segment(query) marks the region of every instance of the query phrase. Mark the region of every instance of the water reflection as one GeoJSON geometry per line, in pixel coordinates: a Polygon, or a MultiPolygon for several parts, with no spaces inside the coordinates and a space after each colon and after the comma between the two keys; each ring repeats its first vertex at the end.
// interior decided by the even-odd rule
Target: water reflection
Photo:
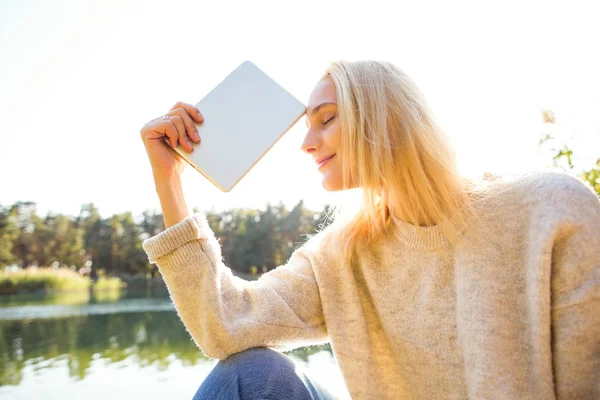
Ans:
{"type": "MultiPolygon", "coordinates": [[[[36,371],[50,369],[63,369],[72,380],[83,380],[89,372],[91,364],[99,359],[111,364],[136,365],[142,368],[151,365],[165,371],[174,361],[180,365],[189,366],[208,361],[194,345],[168,299],[127,299],[106,303],[93,300],[69,305],[53,304],[42,305],[33,301],[16,300],[11,305],[20,304],[20,306],[0,307],[0,385],[19,385],[23,378],[24,368],[32,368],[36,371]]],[[[332,352],[328,346],[294,350],[293,357],[307,362],[310,355],[323,351],[332,352]]]]}

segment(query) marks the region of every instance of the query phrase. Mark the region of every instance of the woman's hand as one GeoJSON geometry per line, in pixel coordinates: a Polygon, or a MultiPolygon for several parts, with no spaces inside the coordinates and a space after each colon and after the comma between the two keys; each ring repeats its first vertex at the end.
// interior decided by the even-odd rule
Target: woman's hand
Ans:
{"type": "Polygon", "coordinates": [[[186,103],[178,102],[168,113],[147,123],[140,131],[152,168],[157,193],[159,197],[166,228],[170,227],[178,223],[191,214],[185,202],[180,176],[183,171],[184,163],[178,155],[168,147],[163,138],[167,138],[171,147],[175,147],[179,144],[186,152],[193,152],[194,144],[200,144],[200,138],[194,122],[202,123],[204,119],[199,110],[195,107],[186,103]]]}
{"type": "Polygon", "coordinates": [[[180,157],[174,152],[167,148],[164,138],[166,137],[171,147],[175,147],[179,144],[185,151],[191,153],[194,149],[194,144],[200,144],[200,138],[194,122],[200,123],[203,122],[204,118],[198,109],[192,105],[181,102],[177,102],[171,110],[164,115],[154,119],[143,126],[140,132],[143,141],[155,176],[158,174],[166,176],[178,175],[182,173],[184,164],[180,157]]]}

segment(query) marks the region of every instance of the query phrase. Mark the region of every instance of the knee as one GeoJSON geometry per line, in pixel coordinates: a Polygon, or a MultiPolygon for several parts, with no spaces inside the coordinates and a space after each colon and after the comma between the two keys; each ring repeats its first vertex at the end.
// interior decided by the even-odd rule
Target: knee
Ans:
{"type": "Polygon", "coordinates": [[[231,355],[226,359],[218,362],[201,386],[194,399],[206,398],[225,399],[251,399],[255,398],[270,399],[311,399],[303,375],[298,373],[294,362],[286,356],[274,350],[266,348],[253,348],[231,355]]]}
{"type": "Polygon", "coordinates": [[[279,352],[268,348],[260,347],[250,349],[231,355],[225,360],[220,361],[218,365],[226,369],[231,369],[235,370],[237,374],[252,373],[257,370],[262,371],[263,374],[269,371],[272,372],[281,373],[291,369],[293,371],[295,366],[291,359],[279,352]]]}

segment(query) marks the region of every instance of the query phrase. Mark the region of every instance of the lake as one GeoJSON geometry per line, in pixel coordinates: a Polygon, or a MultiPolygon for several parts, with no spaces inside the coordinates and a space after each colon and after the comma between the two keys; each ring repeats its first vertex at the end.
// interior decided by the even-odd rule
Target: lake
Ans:
{"type": "MultiPolygon", "coordinates": [[[[0,396],[3,400],[14,399],[109,399],[113,400],[138,398],[149,399],[191,399],[200,384],[216,363],[215,359],[207,359],[195,345],[176,314],[171,302],[164,293],[158,295],[146,293],[119,295],[114,293],[108,294],[71,293],[40,296],[22,295],[0,297],[0,396]]],[[[286,354],[341,397],[348,397],[343,380],[330,346],[325,346],[298,349],[286,354]]]]}

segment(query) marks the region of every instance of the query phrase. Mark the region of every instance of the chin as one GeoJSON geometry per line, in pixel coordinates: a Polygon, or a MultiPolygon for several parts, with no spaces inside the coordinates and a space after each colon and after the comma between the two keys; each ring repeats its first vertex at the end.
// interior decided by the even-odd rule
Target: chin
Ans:
{"type": "Polygon", "coordinates": [[[338,182],[332,182],[326,179],[323,179],[322,184],[323,188],[326,190],[330,192],[338,191],[342,190],[341,184],[335,184],[338,182]]]}

